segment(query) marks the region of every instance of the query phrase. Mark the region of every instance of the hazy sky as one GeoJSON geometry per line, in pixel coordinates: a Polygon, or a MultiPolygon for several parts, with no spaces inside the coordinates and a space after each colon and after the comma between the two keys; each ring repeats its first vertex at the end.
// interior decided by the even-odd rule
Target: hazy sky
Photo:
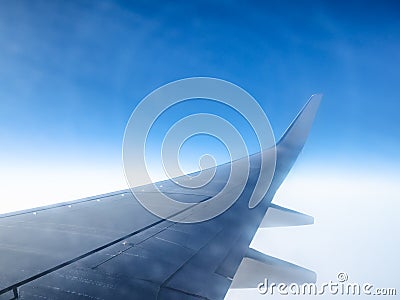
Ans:
{"type": "MultiPolygon", "coordinates": [[[[121,148],[125,126],[135,105],[152,90],[171,81],[192,76],[210,76],[228,80],[244,88],[256,98],[267,113],[278,138],[311,94],[322,91],[324,97],[309,140],[297,168],[308,175],[312,169],[334,174],[344,181],[359,180],[326,187],[357,191],[363,185],[368,196],[369,182],[393,182],[393,178],[398,178],[400,163],[399,113],[400,43],[400,5],[395,1],[247,1],[131,1],[0,1],[0,212],[82,197],[126,187],[122,173],[121,148]]],[[[386,208],[379,216],[382,225],[393,206],[398,208],[398,188],[384,199],[365,198],[369,205],[375,201],[384,203],[386,208]]],[[[352,203],[354,210],[364,202],[359,199],[352,203]]],[[[201,138],[191,149],[207,144],[201,138]]],[[[372,205],[367,216],[374,217],[372,205]]],[[[391,231],[389,224],[381,232],[391,231]]],[[[210,140],[208,145],[221,146],[210,140]]]]}
{"type": "Polygon", "coordinates": [[[399,90],[398,85],[400,58],[400,10],[396,2],[381,1],[374,3],[366,1],[267,1],[261,5],[256,2],[196,1],[167,2],[137,1],[133,3],[98,1],[2,1],[0,5],[0,120],[1,158],[6,162],[39,160],[52,158],[65,161],[74,160],[119,161],[124,126],[135,105],[148,93],[165,83],[189,76],[210,76],[232,81],[250,92],[266,110],[278,137],[311,94],[321,91],[325,96],[310,143],[310,151],[332,158],[339,156],[352,160],[369,155],[399,162],[397,123],[399,90]]]}

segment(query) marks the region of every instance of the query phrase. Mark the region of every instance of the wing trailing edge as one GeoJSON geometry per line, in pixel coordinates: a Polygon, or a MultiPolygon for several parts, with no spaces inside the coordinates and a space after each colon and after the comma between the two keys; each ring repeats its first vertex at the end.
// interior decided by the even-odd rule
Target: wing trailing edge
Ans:
{"type": "Polygon", "coordinates": [[[258,285],[268,279],[268,282],[277,284],[282,283],[289,284],[294,283],[298,284],[311,283],[316,283],[316,273],[312,271],[291,263],[269,256],[254,249],[249,248],[239,267],[231,285],[231,288],[237,289],[248,288],[257,288],[258,285]]]}
{"type": "Polygon", "coordinates": [[[314,223],[314,218],[311,216],[283,207],[273,204],[271,204],[266,213],[259,227],[261,228],[278,227],[294,226],[309,225],[314,223]]]}

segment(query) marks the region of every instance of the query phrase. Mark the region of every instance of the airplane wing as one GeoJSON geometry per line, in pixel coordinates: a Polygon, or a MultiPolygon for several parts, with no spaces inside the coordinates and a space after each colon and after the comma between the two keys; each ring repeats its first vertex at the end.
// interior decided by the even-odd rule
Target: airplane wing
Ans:
{"type": "MultiPolygon", "coordinates": [[[[207,221],[196,223],[182,223],[159,218],[146,210],[137,202],[129,189],[102,195],[24,211],[0,215],[0,299],[223,299],[229,288],[253,288],[267,276],[283,282],[315,282],[315,273],[248,248],[258,227],[313,223],[313,218],[270,203],[274,195],[288,173],[303,147],[321,99],[321,95],[314,95],[298,115],[277,145],[276,171],[269,190],[259,205],[252,209],[247,206],[259,171],[261,157],[266,151],[250,156],[251,172],[244,191],[235,203],[223,213],[207,221]]],[[[214,182],[200,189],[186,190],[168,181],[157,183],[163,192],[182,202],[201,203],[213,196],[225,182],[230,164],[219,165],[214,182]]],[[[149,199],[155,194],[147,191],[145,186],[136,191],[149,199]]]]}

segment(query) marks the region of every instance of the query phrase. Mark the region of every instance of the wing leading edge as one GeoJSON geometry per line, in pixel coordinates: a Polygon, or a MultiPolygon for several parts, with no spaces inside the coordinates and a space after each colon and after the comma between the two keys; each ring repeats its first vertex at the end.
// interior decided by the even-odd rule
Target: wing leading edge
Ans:
{"type": "MultiPolygon", "coordinates": [[[[306,280],[315,280],[315,273],[267,256],[249,248],[252,239],[266,215],[267,211],[278,210],[293,214],[291,210],[278,208],[271,203],[274,195],[293,165],[303,147],[321,99],[321,95],[313,95],[277,144],[276,172],[269,190],[259,205],[251,210],[247,205],[258,175],[261,155],[265,155],[265,151],[250,157],[251,169],[249,179],[243,192],[237,201],[224,213],[210,220],[194,224],[179,223],[161,219],[147,212],[133,198],[132,194],[126,191],[47,208],[0,216],[0,298],[39,299],[113,299],[117,298],[142,299],[222,299],[231,285],[240,265],[254,274],[256,269],[265,276],[275,272],[279,275],[295,274],[306,280]],[[268,269],[265,265],[274,266],[268,269]]],[[[214,194],[218,187],[211,187],[192,195],[166,184],[163,189],[179,199],[197,202],[204,201],[214,194]]],[[[222,165],[220,169],[222,183],[227,165],[222,165]]],[[[242,280],[235,285],[241,287],[249,284],[242,280]]],[[[309,224],[311,219],[305,218],[309,224]]],[[[147,197],[153,196],[148,192],[147,197]]]]}

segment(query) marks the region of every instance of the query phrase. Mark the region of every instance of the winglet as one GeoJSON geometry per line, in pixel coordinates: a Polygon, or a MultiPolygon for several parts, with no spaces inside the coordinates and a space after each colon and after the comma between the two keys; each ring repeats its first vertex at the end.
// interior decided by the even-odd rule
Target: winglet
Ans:
{"type": "Polygon", "coordinates": [[[322,98],[323,94],[316,94],[311,96],[309,100],[301,110],[296,117],[292,122],[280,140],[276,145],[285,144],[285,146],[300,147],[302,148],[306,140],[322,98]]]}
{"type": "Polygon", "coordinates": [[[274,194],[286,177],[304,146],[322,98],[322,94],[317,94],[312,96],[293,121],[276,145],[277,154],[277,158],[274,178],[273,181],[273,185],[271,189],[271,193],[274,194]]]}

